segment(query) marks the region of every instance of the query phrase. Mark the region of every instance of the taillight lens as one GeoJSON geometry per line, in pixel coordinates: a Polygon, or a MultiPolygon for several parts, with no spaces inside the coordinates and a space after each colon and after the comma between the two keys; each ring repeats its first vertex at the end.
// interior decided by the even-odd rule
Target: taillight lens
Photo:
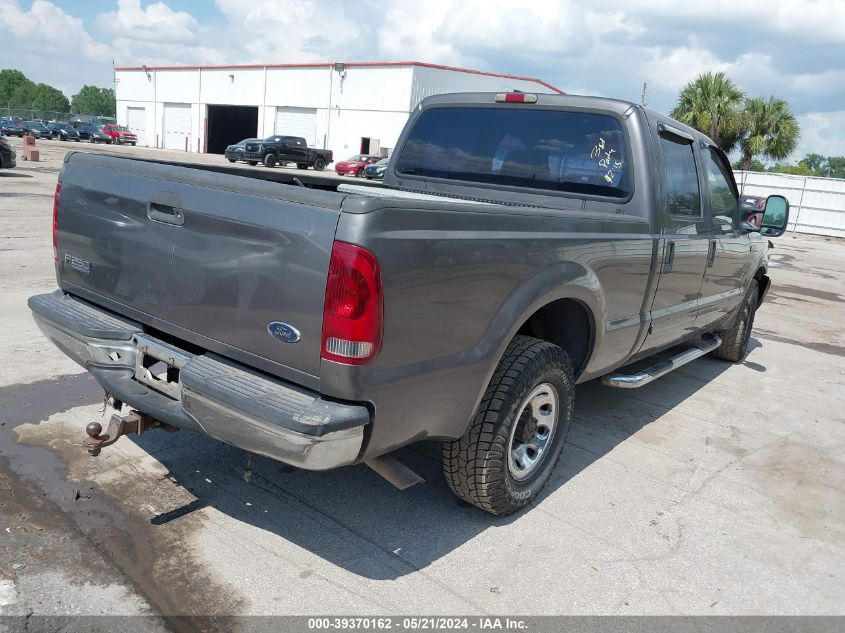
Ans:
{"type": "Polygon", "coordinates": [[[58,243],[58,217],[60,202],[60,196],[62,187],[61,182],[57,182],[54,194],[53,207],[52,238],[54,253],[54,261],[59,262],[58,243]]]}
{"type": "Polygon", "coordinates": [[[368,250],[356,245],[335,241],[332,248],[324,307],[321,358],[347,364],[360,365],[371,361],[378,353],[381,345],[383,324],[383,294],[380,267],[374,255],[368,250]]]}

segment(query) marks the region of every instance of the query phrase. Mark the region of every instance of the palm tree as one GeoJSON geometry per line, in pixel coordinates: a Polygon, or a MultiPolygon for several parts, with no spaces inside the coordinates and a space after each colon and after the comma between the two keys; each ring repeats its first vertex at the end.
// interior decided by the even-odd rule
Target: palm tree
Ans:
{"type": "Polygon", "coordinates": [[[746,100],[743,115],[743,124],[744,132],[740,141],[743,170],[748,170],[753,158],[759,156],[776,160],[783,160],[795,150],[800,133],[799,126],[796,118],[792,113],[787,102],[772,96],[768,100],[758,97],[746,100]]]}
{"type": "Polygon", "coordinates": [[[686,84],[679,94],[678,102],[669,116],[706,134],[727,152],[735,146],[741,135],[741,116],[744,93],[722,72],[708,72],[699,75],[696,79],[686,84]]]}

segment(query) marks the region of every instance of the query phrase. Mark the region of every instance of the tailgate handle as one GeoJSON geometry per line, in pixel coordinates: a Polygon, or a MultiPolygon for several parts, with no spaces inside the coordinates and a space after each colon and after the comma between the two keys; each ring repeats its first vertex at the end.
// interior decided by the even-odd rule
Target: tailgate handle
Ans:
{"type": "Polygon", "coordinates": [[[151,220],[180,226],[184,224],[184,214],[179,196],[171,192],[159,192],[149,201],[147,209],[147,215],[151,220]]]}

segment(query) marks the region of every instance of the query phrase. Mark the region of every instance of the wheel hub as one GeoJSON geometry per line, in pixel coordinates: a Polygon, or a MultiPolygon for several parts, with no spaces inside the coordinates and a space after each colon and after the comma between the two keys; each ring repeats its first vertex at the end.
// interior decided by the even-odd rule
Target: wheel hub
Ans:
{"type": "Polygon", "coordinates": [[[524,480],[533,474],[544,460],[553,437],[559,412],[557,391],[550,383],[542,383],[533,389],[521,404],[517,414],[516,421],[511,431],[508,446],[508,466],[510,475],[517,480],[524,480]]]}

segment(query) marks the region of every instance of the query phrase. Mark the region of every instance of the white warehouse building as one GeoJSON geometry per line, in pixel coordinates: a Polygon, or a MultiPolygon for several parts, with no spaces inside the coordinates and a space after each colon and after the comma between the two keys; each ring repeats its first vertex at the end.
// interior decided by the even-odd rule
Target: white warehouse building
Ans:
{"type": "Polygon", "coordinates": [[[264,138],[277,134],[305,137],[309,146],[332,150],[336,161],[358,153],[389,155],[409,115],[422,99],[433,94],[478,91],[500,92],[517,90],[525,92],[561,93],[558,89],[538,79],[416,62],[371,62],[217,66],[119,67],[115,69],[117,121],[137,133],[140,145],[194,152],[223,153],[226,146],[251,137],[264,138]]]}

